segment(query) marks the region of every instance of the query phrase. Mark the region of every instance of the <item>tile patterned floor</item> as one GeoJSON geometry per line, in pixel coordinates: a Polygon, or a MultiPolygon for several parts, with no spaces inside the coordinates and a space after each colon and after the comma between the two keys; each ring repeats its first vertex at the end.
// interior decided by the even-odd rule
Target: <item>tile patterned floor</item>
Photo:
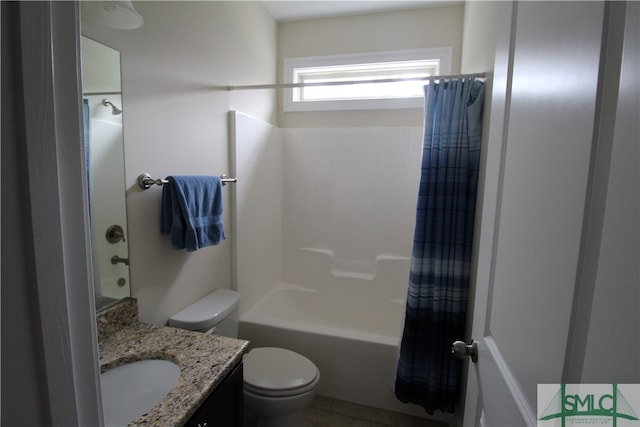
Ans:
{"type": "Polygon", "coordinates": [[[303,427],[447,427],[445,423],[414,417],[407,415],[334,399],[321,396],[317,396],[311,404],[303,410],[303,427]]]}

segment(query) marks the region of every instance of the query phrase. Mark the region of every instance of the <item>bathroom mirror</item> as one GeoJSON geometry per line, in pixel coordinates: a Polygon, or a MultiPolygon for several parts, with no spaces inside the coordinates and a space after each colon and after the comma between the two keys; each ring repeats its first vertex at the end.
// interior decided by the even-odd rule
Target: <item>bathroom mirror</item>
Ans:
{"type": "Polygon", "coordinates": [[[128,239],[126,209],[126,193],[124,173],[123,121],[124,111],[121,87],[120,53],[116,50],[83,36],[81,40],[82,64],[82,84],[85,126],[88,130],[85,134],[85,147],[92,246],[92,260],[93,264],[96,310],[103,308],[125,297],[130,296],[130,280],[128,260],[128,239]]]}

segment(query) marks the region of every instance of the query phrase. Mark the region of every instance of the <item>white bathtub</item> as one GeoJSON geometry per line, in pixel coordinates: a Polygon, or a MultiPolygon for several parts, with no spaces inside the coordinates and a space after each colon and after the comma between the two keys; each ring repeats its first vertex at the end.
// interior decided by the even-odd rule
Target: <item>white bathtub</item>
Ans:
{"type": "Polygon", "coordinates": [[[395,376],[396,361],[404,313],[404,302],[400,300],[386,300],[363,294],[341,295],[336,297],[334,293],[281,283],[272,290],[252,308],[240,318],[240,337],[251,341],[253,347],[272,346],[283,347],[297,352],[309,358],[319,367],[321,378],[318,393],[324,396],[423,417],[428,417],[423,409],[415,405],[403,404],[395,398],[392,388],[395,376]]]}

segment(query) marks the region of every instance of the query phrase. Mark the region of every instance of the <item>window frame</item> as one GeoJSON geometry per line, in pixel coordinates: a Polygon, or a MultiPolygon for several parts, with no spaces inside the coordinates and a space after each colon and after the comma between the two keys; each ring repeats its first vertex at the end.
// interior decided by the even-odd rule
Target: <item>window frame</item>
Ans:
{"type": "MultiPolygon", "coordinates": [[[[374,63],[394,62],[424,60],[439,60],[439,75],[451,74],[452,47],[446,47],[431,48],[390,51],[322,56],[288,58],[284,59],[284,80],[285,84],[296,83],[294,76],[294,71],[299,68],[363,64],[374,63]]],[[[417,108],[421,108],[423,103],[423,97],[406,97],[375,99],[324,100],[310,101],[293,101],[294,88],[285,88],[283,92],[283,112],[358,110],[417,108]]]]}

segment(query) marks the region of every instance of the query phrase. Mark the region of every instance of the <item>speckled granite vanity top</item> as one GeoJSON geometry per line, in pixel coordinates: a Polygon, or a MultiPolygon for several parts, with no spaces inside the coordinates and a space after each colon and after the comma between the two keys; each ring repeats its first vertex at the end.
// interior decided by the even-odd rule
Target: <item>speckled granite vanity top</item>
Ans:
{"type": "Polygon", "coordinates": [[[182,426],[193,414],[225,377],[241,360],[244,353],[248,351],[249,343],[243,340],[206,334],[167,327],[146,324],[138,322],[137,300],[129,298],[97,314],[99,344],[100,364],[102,372],[114,367],[139,360],[152,359],[165,359],[177,364],[180,368],[180,376],[174,389],[158,404],[138,419],[128,424],[128,426],[182,426]]]}

